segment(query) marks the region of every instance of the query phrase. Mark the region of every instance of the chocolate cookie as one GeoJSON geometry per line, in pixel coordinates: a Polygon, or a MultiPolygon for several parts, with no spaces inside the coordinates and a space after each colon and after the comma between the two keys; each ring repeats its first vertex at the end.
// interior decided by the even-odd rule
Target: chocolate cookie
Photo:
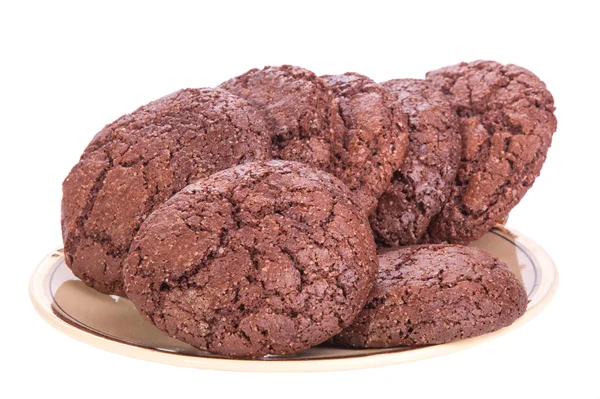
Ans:
{"type": "Polygon", "coordinates": [[[254,69],[221,84],[220,87],[246,99],[264,113],[271,132],[274,157],[304,163],[330,172],[334,171],[332,162],[335,158],[334,144],[342,142],[344,130],[343,123],[339,114],[332,91],[324,81],[308,70],[290,65],[285,65],[278,67],[266,67],[262,70],[254,69]]]}
{"type": "Polygon", "coordinates": [[[271,155],[269,132],[262,115],[246,101],[220,89],[185,89],[150,103],[108,125],[97,134],[85,150],[80,160],[63,183],[62,226],[66,262],[75,275],[102,293],[123,295],[121,265],[128,252],[132,240],[143,220],[160,204],[189,183],[218,171],[247,161],[269,159],[271,155]]]}
{"type": "Polygon", "coordinates": [[[336,344],[354,347],[384,347],[438,344],[476,336],[497,330],[511,324],[526,311],[527,296],[522,285],[505,264],[484,251],[475,248],[441,244],[408,246],[384,252],[379,255],[379,274],[366,306],[351,326],[331,340],[336,344]]]}
{"type": "Polygon", "coordinates": [[[477,61],[443,68],[427,74],[427,79],[444,92],[455,107],[460,121],[463,146],[462,158],[456,180],[448,201],[433,221],[428,231],[430,242],[445,242],[465,243],[475,240],[508,215],[509,211],[520,201],[539,174],[558,123],[553,113],[555,109],[552,96],[543,82],[528,70],[514,65],[504,65],[491,61],[477,61]]]}
{"type": "Polygon", "coordinates": [[[332,89],[336,97],[336,102],[345,127],[344,138],[338,143],[340,148],[335,152],[340,155],[336,160],[334,174],[344,182],[355,194],[361,206],[369,214],[376,208],[378,199],[387,187],[394,172],[400,165],[404,159],[408,142],[407,117],[396,104],[394,96],[385,88],[377,84],[368,77],[355,73],[346,73],[342,75],[329,75],[321,77],[332,89]]]}
{"type": "Polygon", "coordinates": [[[433,217],[438,213],[448,198],[456,176],[460,159],[461,143],[458,128],[458,120],[446,96],[425,80],[402,79],[388,81],[381,84],[396,96],[400,108],[408,115],[409,133],[408,154],[399,169],[395,172],[387,189],[380,197],[376,211],[372,214],[370,219],[378,244],[382,246],[394,246],[416,244],[420,241],[433,217]]]}
{"type": "Polygon", "coordinates": [[[278,160],[262,163],[251,163],[226,170],[186,187],[161,206],[146,219],[131,247],[124,269],[126,293],[139,311],[164,332],[200,349],[223,355],[250,357],[297,352],[323,342],[349,325],[363,307],[374,282],[377,266],[374,240],[364,214],[351,200],[352,194],[338,178],[299,163],[278,160]]]}

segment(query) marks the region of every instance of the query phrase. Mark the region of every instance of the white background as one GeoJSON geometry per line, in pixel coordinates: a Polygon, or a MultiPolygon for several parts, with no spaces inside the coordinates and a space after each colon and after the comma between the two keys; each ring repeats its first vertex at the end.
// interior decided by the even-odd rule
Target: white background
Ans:
{"type": "Polygon", "coordinates": [[[599,329],[598,191],[600,150],[599,15],[590,5],[574,1],[530,3],[505,1],[494,5],[484,1],[469,4],[450,1],[438,4],[419,1],[382,3],[370,0],[359,3],[287,2],[236,4],[217,0],[208,5],[185,5],[170,1],[163,5],[98,2],[92,7],[86,2],[69,4],[57,1],[0,3],[0,209],[3,282],[0,287],[2,309],[1,328],[2,397],[103,397],[261,397],[273,394],[283,397],[464,397],[540,397],[600,398],[599,329]],[[555,97],[559,124],[544,170],[531,191],[512,213],[508,224],[532,237],[550,253],[560,270],[560,289],[550,306],[531,322],[505,336],[463,352],[409,364],[357,371],[315,374],[249,374],[195,370],[149,363],[113,354],[79,343],[43,323],[28,300],[27,281],[41,257],[61,244],[60,219],[61,183],[89,140],[105,124],[151,100],[183,87],[213,86],[252,67],[288,63],[303,66],[319,74],[358,71],[380,81],[398,77],[423,77],[426,71],[456,62],[489,59],[526,66],[544,80],[555,97]]]}

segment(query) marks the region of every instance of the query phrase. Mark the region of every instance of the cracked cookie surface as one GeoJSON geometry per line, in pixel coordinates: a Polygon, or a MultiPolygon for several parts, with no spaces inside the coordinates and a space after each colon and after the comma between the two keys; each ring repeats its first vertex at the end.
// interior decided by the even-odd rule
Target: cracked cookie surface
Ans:
{"type": "Polygon", "coordinates": [[[517,204],[533,184],[543,165],[557,123],[554,113],[554,100],[544,83],[531,72],[515,65],[504,65],[491,61],[477,61],[444,68],[427,73],[427,79],[447,95],[459,118],[463,149],[461,163],[449,199],[428,229],[427,238],[428,242],[442,242],[465,243],[475,240],[508,215],[509,211],[517,204]]]}
{"type": "Polygon", "coordinates": [[[337,144],[339,157],[335,162],[334,175],[341,179],[355,194],[361,205],[368,215],[376,208],[378,199],[387,187],[395,170],[399,167],[405,157],[408,141],[407,118],[405,113],[398,107],[394,96],[384,87],[365,76],[355,73],[346,73],[341,75],[328,75],[320,77],[331,87],[335,96],[339,114],[342,118],[345,129],[343,140],[337,144]]]}
{"type": "Polygon", "coordinates": [[[399,246],[419,243],[432,219],[440,210],[448,198],[456,176],[460,159],[461,141],[458,129],[458,120],[452,107],[445,95],[425,80],[405,79],[396,79],[381,83],[395,96],[399,106],[408,116],[408,152],[402,165],[395,171],[385,192],[380,196],[376,210],[369,218],[378,244],[382,246],[399,246]]]}
{"type": "Polygon", "coordinates": [[[269,66],[262,69],[253,69],[239,76],[226,81],[219,86],[247,100],[264,114],[270,129],[273,146],[273,154],[275,158],[300,162],[330,172],[334,172],[335,146],[343,140],[344,127],[336,105],[334,95],[326,83],[312,72],[303,68],[289,65],[269,66]]]}
{"type": "Polygon", "coordinates": [[[108,125],[97,134],[85,150],[78,164],[74,166],[63,184],[62,214],[61,218],[66,262],[76,276],[98,291],[109,294],[124,295],[121,272],[123,260],[127,255],[131,241],[145,218],[160,204],[189,183],[243,162],[270,159],[270,138],[266,123],[260,113],[246,101],[220,89],[184,89],[150,103],[108,125]]]}
{"type": "Polygon", "coordinates": [[[393,250],[384,250],[379,255],[379,270],[377,280],[364,309],[350,326],[331,340],[335,344],[353,347],[383,347],[439,344],[481,335],[510,325],[525,312],[527,305],[527,296],[521,283],[504,263],[480,249],[447,244],[410,245],[393,250]]]}
{"type": "Polygon", "coordinates": [[[200,349],[223,355],[247,357],[293,353],[324,342],[350,324],[363,307],[374,282],[377,266],[374,240],[364,213],[354,204],[351,192],[340,180],[326,173],[298,163],[278,161],[246,164],[222,171],[188,186],[172,197],[146,219],[133,243],[124,267],[125,289],[136,308],[161,330],[200,349]]]}

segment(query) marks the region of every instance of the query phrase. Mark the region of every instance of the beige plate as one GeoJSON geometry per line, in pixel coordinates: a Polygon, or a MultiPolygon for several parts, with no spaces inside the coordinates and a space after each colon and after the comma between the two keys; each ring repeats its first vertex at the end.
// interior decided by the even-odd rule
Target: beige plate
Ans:
{"type": "Polygon", "coordinates": [[[376,349],[340,349],[322,345],[290,356],[270,356],[257,360],[243,360],[231,359],[206,353],[165,335],[139,315],[130,301],[119,297],[103,295],[88,287],[73,275],[65,265],[62,250],[53,251],[41,262],[30,281],[30,297],[36,309],[49,324],[76,339],[109,351],[146,360],[181,366],[232,371],[267,371],[290,372],[346,370],[402,363],[441,355],[465,349],[505,333],[527,322],[544,308],[549,302],[557,288],[558,276],[553,262],[543,249],[530,239],[517,232],[497,227],[472,244],[489,252],[506,262],[524,284],[530,301],[526,313],[510,326],[496,332],[473,338],[446,344],[420,347],[376,349]]]}

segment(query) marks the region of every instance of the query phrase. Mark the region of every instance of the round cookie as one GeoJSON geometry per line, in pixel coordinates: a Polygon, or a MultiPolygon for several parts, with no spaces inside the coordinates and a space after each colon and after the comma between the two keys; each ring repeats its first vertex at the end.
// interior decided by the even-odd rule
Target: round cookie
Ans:
{"type": "Polygon", "coordinates": [[[62,215],[62,227],[66,262],[76,276],[98,291],[109,294],[124,295],[122,284],[121,265],[128,252],[132,240],[142,222],[153,209],[191,182],[220,170],[248,161],[270,159],[270,135],[262,115],[246,101],[220,89],[185,89],[150,103],[108,125],[97,134],[85,150],[80,160],[73,168],[63,184],[62,215]]]}
{"type": "Polygon", "coordinates": [[[327,75],[321,77],[332,89],[336,97],[336,102],[345,127],[344,139],[340,142],[334,175],[341,179],[354,193],[362,208],[369,214],[376,208],[377,201],[388,185],[394,172],[400,165],[404,159],[408,142],[407,117],[396,104],[394,96],[385,88],[363,75],[355,73],[346,73],[342,75],[327,75]]]}
{"type": "Polygon", "coordinates": [[[363,307],[374,282],[377,266],[375,245],[366,217],[352,201],[352,194],[338,178],[300,163],[276,160],[271,162],[245,164],[215,174],[181,190],[149,216],[140,229],[125,263],[124,273],[126,294],[142,314],[167,334],[200,349],[223,355],[247,357],[293,353],[324,342],[350,324],[363,307]]]}
{"type": "Polygon", "coordinates": [[[264,113],[271,132],[274,157],[292,161],[298,161],[333,173],[334,146],[342,141],[344,132],[343,123],[338,112],[333,94],[327,84],[313,73],[303,68],[287,65],[277,67],[268,66],[261,70],[253,69],[244,74],[223,83],[220,87],[246,99],[264,113]]]}
{"type": "Polygon", "coordinates": [[[379,271],[376,283],[365,307],[351,326],[332,339],[333,343],[346,346],[366,348],[439,344],[476,336],[497,330],[511,324],[525,312],[528,300],[523,286],[504,263],[480,249],[455,245],[432,244],[409,246],[383,252],[379,256],[379,271]]]}
{"type": "Polygon", "coordinates": [[[387,189],[380,197],[376,210],[371,216],[370,221],[375,234],[377,243],[382,246],[399,246],[419,243],[433,217],[438,213],[448,198],[456,176],[460,159],[461,143],[458,127],[458,120],[450,103],[442,93],[425,80],[405,79],[395,79],[381,84],[395,95],[400,108],[408,115],[409,135],[408,154],[400,167],[394,174],[387,189]]]}
{"type": "Polygon", "coordinates": [[[460,121],[463,146],[462,158],[456,180],[448,201],[428,229],[429,242],[444,242],[465,243],[475,240],[508,215],[509,211],[521,200],[540,172],[557,125],[553,98],[543,82],[528,70],[514,65],[504,65],[491,61],[478,61],[470,63],[463,63],[427,73],[427,79],[446,94],[455,108],[460,121]]]}

